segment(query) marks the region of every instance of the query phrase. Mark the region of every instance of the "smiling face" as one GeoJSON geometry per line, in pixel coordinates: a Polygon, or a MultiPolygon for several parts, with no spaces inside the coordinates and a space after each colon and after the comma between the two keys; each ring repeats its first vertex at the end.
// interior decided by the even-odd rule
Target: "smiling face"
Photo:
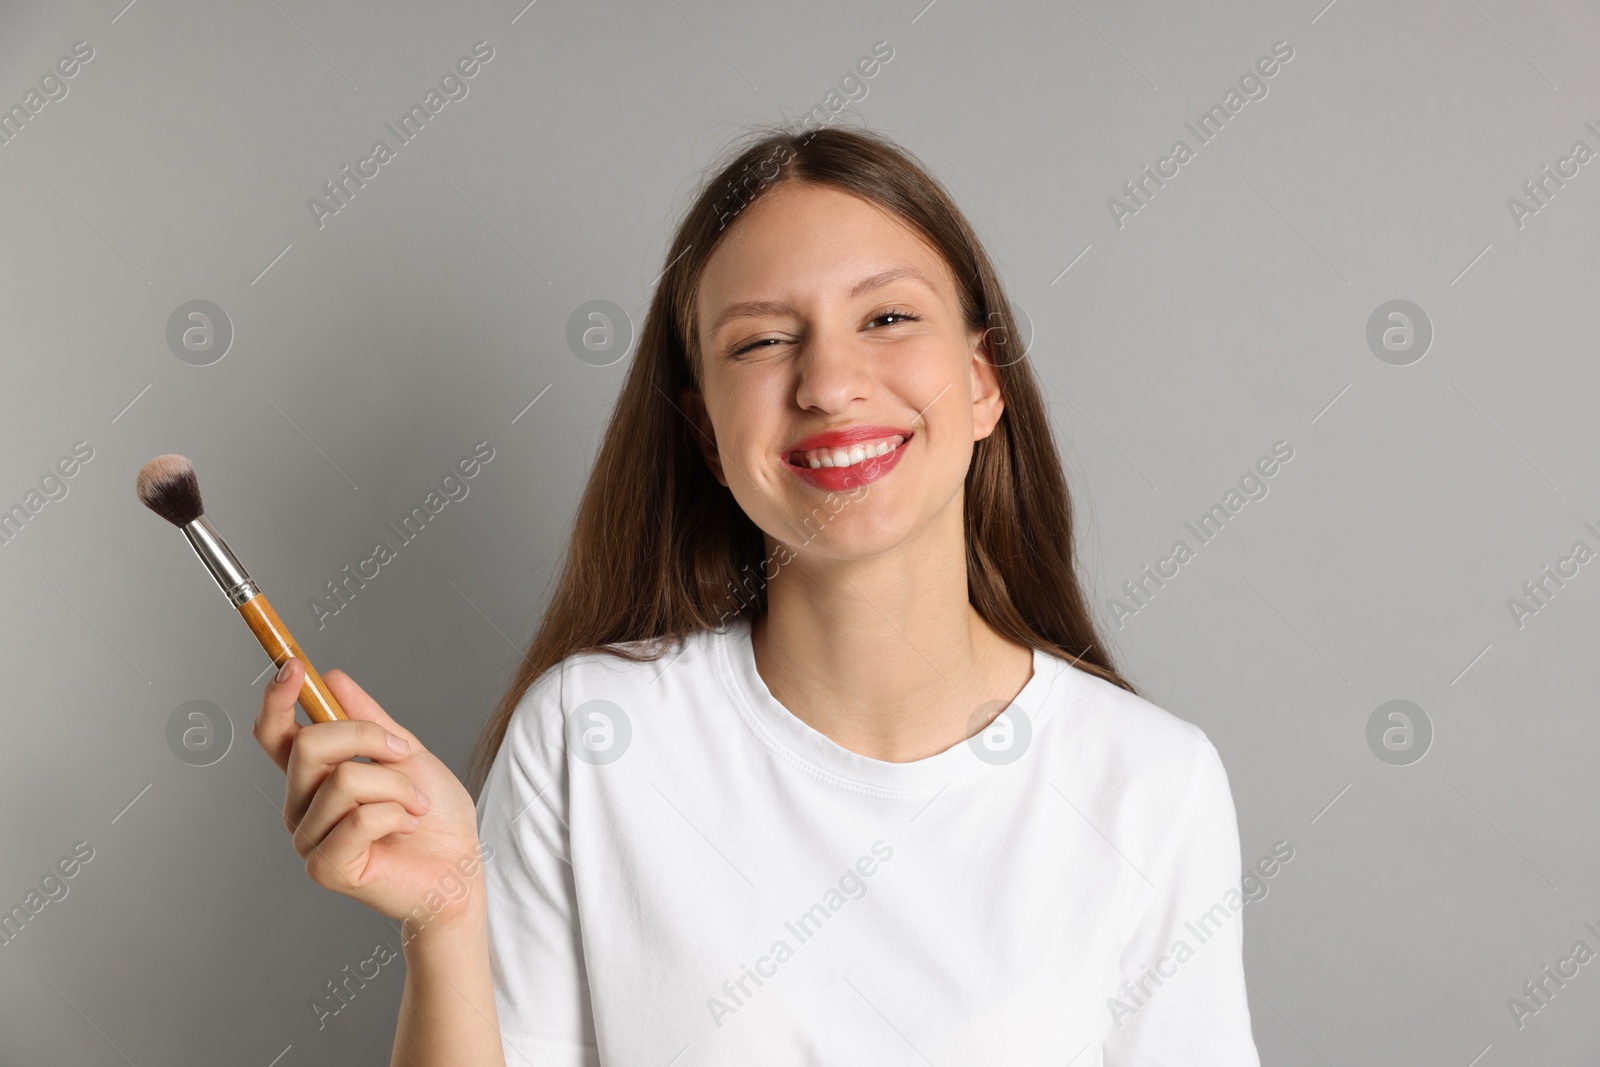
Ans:
{"type": "Polygon", "coordinates": [[[758,528],[799,553],[835,558],[861,558],[890,550],[933,528],[960,535],[962,491],[975,442],[991,433],[1003,409],[996,373],[983,357],[982,334],[964,323],[953,277],[939,252],[892,214],[861,198],[830,187],[790,182],[772,189],[741,214],[705,266],[696,301],[701,390],[685,389],[683,400],[711,469],[758,528]]]}

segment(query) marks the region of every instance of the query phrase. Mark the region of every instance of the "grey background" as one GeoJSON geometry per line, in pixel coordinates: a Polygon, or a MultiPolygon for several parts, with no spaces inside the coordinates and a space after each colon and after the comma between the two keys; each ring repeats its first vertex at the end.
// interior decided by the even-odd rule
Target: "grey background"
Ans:
{"type": "Polygon", "coordinates": [[[749,122],[803,114],[879,39],[896,54],[840,120],[887,131],[949,182],[1030,318],[1082,522],[1084,562],[1123,663],[1154,701],[1206,729],[1229,767],[1246,864],[1286,839],[1296,853],[1243,915],[1255,1033],[1265,1064],[1579,1064],[1600,1054],[1600,963],[1587,966],[1519,1031],[1505,1002],[1600,922],[1595,783],[1599,563],[1590,563],[1520,629],[1506,602],[1596,525],[1594,281],[1600,162],[1591,163],[1519,230],[1505,201],[1600,123],[1600,16],[1592,5],[1502,0],[993,4],[492,3],[112,2],[8,4],[0,16],[0,102],[13,103],[80,38],[96,55],[0,154],[0,303],[6,369],[0,407],[0,505],[15,503],[80,438],[95,456],[0,554],[6,710],[0,772],[0,903],[9,908],[80,838],[96,855],[0,956],[0,1062],[84,1064],[387,1064],[404,963],[393,963],[320,1033],[305,1000],[395,932],[380,916],[309,882],[280,822],[282,776],[249,737],[265,658],[177,535],[133,500],[134,471],[161,451],[195,458],[210,513],[321,667],[343,666],[457,769],[538,617],[594,447],[627,364],[587,366],[565,346],[567,316],[589,299],[644,306],[672,225],[722,144],[749,122]],[[496,457],[395,561],[319,632],[305,603],[483,438],[496,457]],[[1105,204],[1281,38],[1296,51],[1257,99],[1120,230],[1105,204]],[[321,231],[305,204],[481,38],[495,59],[321,231]],[[1116,629],[1105,603],[1281,439],[1295,457],[1143,610],[1116,629]],[[1367,317],[1391,298],[1417,302],[1437,333],[1423,360],[1396,368],[1367,348],[1367,317]],[[236,334],[220,363],[192,367],[166,347],[168,315],[194,298],[220,304],[236,334]],[[191,699],[224,707],[236,736],[221,762],[194,768],[168,750],[168,716],[191,699]],[[1436,734],[1425,759],[1393,767],[1367,747],[1368,716],[1397,697],[1423,707],[1436,734]]]}

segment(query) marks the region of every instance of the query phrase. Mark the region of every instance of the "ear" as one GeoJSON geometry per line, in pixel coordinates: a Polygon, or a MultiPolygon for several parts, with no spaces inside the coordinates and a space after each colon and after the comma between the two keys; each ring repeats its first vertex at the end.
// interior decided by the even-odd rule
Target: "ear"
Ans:
{"type": "Polygon", "coordinates": [[[725,488],[728,484],[720,459],[720,454],[716,446],[715,433],[701,393],[693,386],[684,386],[680,392],[680,404],[692,427],[691,435],[694,439],[711,472],[725,488]]]}
{"type": "Polygon", "coordinates": [[[972,354],[969,367],[975,441],[986,438],[992,433],[1005,408],[997,370],[990,361],[989,330],[974,331],[969,335],[972,354]]]}

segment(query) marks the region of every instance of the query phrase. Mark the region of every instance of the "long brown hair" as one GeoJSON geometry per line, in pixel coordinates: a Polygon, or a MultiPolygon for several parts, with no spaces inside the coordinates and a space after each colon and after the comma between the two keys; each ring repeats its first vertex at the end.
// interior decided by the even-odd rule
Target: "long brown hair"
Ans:
{"type": "Polygon", "coordinates": [[[738,214],[781,182],[807,182],[851,193],[888,210],[930,242],[950,267],[968,327],[985,330],[986,350],[997,371],[1005,409],[994,431],[976,443],[964,486],[968,599],[990,625],[1015,643],[1048,651],[1132,693],[1139,691],[1116,670],[1093,621],[1074,567],[1072,516],[1068,489],[1038,384],[1021,350],[1008,298],[977,236],[940,183],[912,157],[880,135],[856,129],[761,127],[724,153],[733,157],[702,188],[674,236],[619,397],[577,512],[570,545],[552,600],[514,678],[480,737],[469,765],[471,791],[480,790],[521,697],[543,673],[574,653],[603,650],[637,661],[659,658],[680,637],[719,626],[732,612],[766,610],[762,535],[708,468],[678,400],[682,386],[699,383],[695,296],[704,267],[738,214]]]}

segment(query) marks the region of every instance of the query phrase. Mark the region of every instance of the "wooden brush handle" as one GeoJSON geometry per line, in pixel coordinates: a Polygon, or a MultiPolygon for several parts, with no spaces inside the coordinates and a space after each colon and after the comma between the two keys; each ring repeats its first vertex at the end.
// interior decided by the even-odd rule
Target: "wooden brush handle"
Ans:
{"type": "Polygon", "coordinates": [[[348,718],[316,670],[264,595],[258,594],[238,607],[239,612],[277,668],[292,657],[301,660],[305,673],[298,700],[301,706],[315,723],[348,718]]]}

